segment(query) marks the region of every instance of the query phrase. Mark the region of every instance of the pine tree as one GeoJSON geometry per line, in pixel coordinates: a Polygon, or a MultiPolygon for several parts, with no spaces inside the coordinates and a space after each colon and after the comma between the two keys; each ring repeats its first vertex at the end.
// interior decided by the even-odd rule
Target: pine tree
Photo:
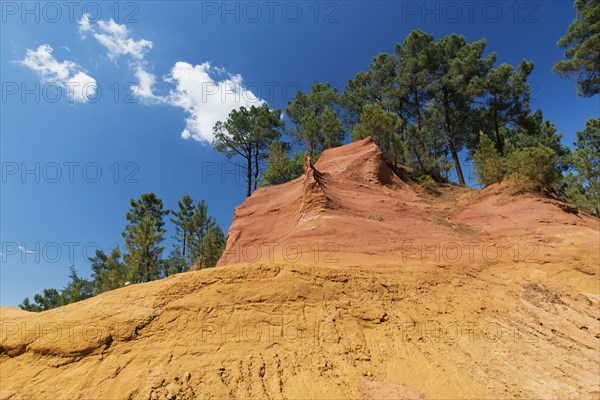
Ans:
{"type": "Polygon", "coordinates": [[[402,92],[398,86],[398,80],[397,61],[393,54],[384,53],[380,53],[371,60],[368,71],[360,72],[356,75],[354,79],[349,80],[344,91],[340,97],[340,102],[346,109],[345,117],[346,129],[352,131],[356,125],[360,122],[360,117],[366,105],[377,105],[387,112],[392,112],[402,119],[405,106],[405,99],[402,95],[402,92]]]}
{"type": "Polygon", "coordinates": [[[271,111],[265,102],[262,107],[257,108],[257,114],[255,118],[255,124],[253,133],[254,143],[254,191],[257,188],[262,166],[267,157],[269,147],[272,142],[278,140],[282,134],[282,130],[284,126],[284,122],[281,118],[281,114],[280,110],[271,111]]]}
{"type": "Polygon", "coordinates": [[[163,203],[161,199],[157,198],[153,192],[143,193],[139,200],[132,199],[130,202],[130,209],[127,214],[126,217],[130,224],[134,225],[142,220],[146,216],[148,216],[155,220],[156,224],[158,230],[162,230],[164,226],[164,222],[163,217],[167,215],[169,212],[163,209],[163,203]]]}
{"type": "MultiPolygon", "coordinates": [[[[175,227],[175,235],[172,237],[177,241],[176,249],[180,254],[181,261],[185,263],[186,258],[189,254],[190,243],[191,239],[191,233],[193,229],[193,219],[195,210],[194,209],[193,200],[189,194],[185,194],[182,199],[178,201],[178,210],[171,210],[170,213],[175,217],[170,219],[175,227]]],[[[170,259],[174,261],[175,257],[170,259]]]]}
{"type": "Polygon", "coordinates": [[[343,140],[344,136],[339,117],[333,108],[338,104],[338,97],[337,89],[333,88],[330,83],[316,83],[311,88],[308,95],[301,91],[297,92],[295,97],[288,105],[286,109],[286,114],[294,124],[294,128],[291,133],[301,144],[305,145],[311,157],[315,157],[323,150],[340,144],[343,140]]]}
{"type": "Polygon", "coordinates": [[[417,163],[412,164],[419,170],[432,177],[438,180],[448,179],[449,171],[453,166],[449,156],[449,151],[444,130],[444,119],[442,111],[435,107],[429,107],[424,110],[422,118],[422,132],[418,132],[418,128],[413,124],[408,126],[407,145],[412,151],[417,163]],[[423,139],[424,144],[419,145],[423,139]]]}
{"type": "Polygon", "coordinates": [[[160,244],[163,239],[164,231],[158,229],[158,224],[151,216],[147,215],[134,225],[129,226],[124,235],[125,239],[125,244],[128,252],[125,256],[125,262],[132,282],[147,282],[159,278],[162,266],[161,254],[164,248],[160,244]]]}
{"type": "Polygon", "coordinates": [[[26,297],[21,304],[18,305],[18,307],[26,311],[34,312],[38,312],[41,311],[38,305],[34,303],[32,304],[29,299],[29,297],[26,297]]]}
{"type": "Polygon", "coordinates": [[[189,266],[195,264],[198,260],[202,260],[204,253],[205,240],[209,224],[210,224],[212,220],[208,215],[208,208],[203,199],[195,206],[191,221],[190,250],[189,256],[186,260],[189,266]]]}
{"type": "Polygon", "coordinates": [[[397,63],[394,55],[387,53],[381,53],[374,57],[370,65],[370,73],[369,90],[371,99],[370,104],[377,104],[384,110],[388,112],[392,112],[401,117],[403,106],[401,103],[402,98],[399,93],[397,82],[397,63]]]}
{"type": "Polygon", "coordinates": [[[256,189],[262,163],[265,159],[270,144],[281,136],[281,130],[284,126],[279,109],[271,111],[265,102],[260,107],[252,106],[248,109],[242,106],[239,110],[232,110],[226,121],[220,121],[215,124],[213,145],[216,150],[222,152],[230,159],[242,157],[244,164],[238,165],[246,174],[246,196],[250,196],[254,187],[256,189]]]}
{"type": "MultiPolygon", "coordinates": [[[[195,206],[193,199],[187,193],[178,203],[179,207],[179,211],[171,211],[175,218],[171,219],[176,228],[177,233],[174,237],[177,244],[163,265],[163,274],[166,276],[173,273],[183,272],[195,265],[207,266],[207,260],[214,256],[215,246],[217,245],[215,241],[219,236],[210,230],[217,230],[222,233],[216,222],[212,217],[208,215],[208,207],[202,199],[195,206]],[[186,252],[181,251],[182,247],[186,249],[186,252]],[[209,244],[213,248],[208,248],[209,244]]],[[[214,266],[211,260],[208,266],[214,266]]],[[[221,256],[219,252],[217,259],[221,256]]]]}
{"type": "Polygon", "coordinates": [[[363,107],[367,104],[373,104],[376,100],[370,90],[371,72],[369,71],[362,71],[357,73],[353,79],[348,80],[343,93],[340,96],[340,102],[345,111],[344,116],[344,124],[347,131],[353,131],[355,125],[359,123],[360,114],[362,113],[363,107]]]}
{"type": "Polygon", "coordinates": [[[105,284],[104,280],[106,275],[106,264],[108,258],[102,249],[97,249],[94,257],[90,257],[89,260],[91,264],[92,274],[92,280],[94,283],[94,290],[97,295],[105,291],[105,284]]]}
{"type": "MultiPolygon", "coordinates": [[[[410,32],[402,44],[396,44],[395,51],[398,56],[398,70],[397,81],[399,85],[399,92],[400,96],[405,98],[407,113],[406,120],[412,122],[416,125],[418,131],[422,132],[423,126],[423,117],[424,109],[432,95],[427,91],[428,79],[428,69],[432,62],[431,52],[433,44],[433,36],[418,29],[410,32]]],[[[420,140],[421,147],[424,147],[423,141],[420,140]]]]}
{"type": "Polygon", "coordinates": [[[566,35],[561,38],[556,45],[567,50],[563,53],[567,59],[555,62],[553,71],[565,77],[576,77],[579,96],[590,97],[600,93],[600,0],[575,0],[575,6],[577,14],[576,18],[568,28],[566,35]]]}
{"type": "Polygon", "coordinates": [[[395,51],[398,57],[397,61],[398,67],[397,81],[399,85],[399,96],[404,104],[406,136],[404,142],[409,153],[405,156],[403,161],[414,160],[417,168],[429,174],[433,174],[433,163],[428,146],[431,139],[426,136],[430,131],[426,130],[424,118],[426,105],[430,101],[431,95],[427,90],[428,82],[428,70],[432,62],[431,51],[433,44],[433,36],[418,29],[412,31],[407,37],[402,44],[396,44],[395,51]]]}
{"type": "Polygon", "coordinates": [[[116,246],[111,252],[106,261],[106,265],[105,272],[102,277],[102,284],[103,282],[102,290],[103,292],[116,289],[123,286],[126,281],[128,276],[128,272],[122,260],[122,254],[119,246],[116,246]]]}
{"type": "Polygon", "coordinates": [[[438,107],[442,113],[447,144],[452,158],[458,179],[460,184],[465,185],[465,181],[458,153],[469,140],[469,136],[475,133],[474,115],[472,109],[476,93],[473,89],[472,81],[476,78],[486,76],[495,60],[495,53],[490,54],[486,59],[482,59],[486,41],[484,39],[467,44],[465,37],[454,34],[444,37],[435,43],[431,53],[435,55],[428,71],[430,81],[429,90],[435,101],[434,106],[438,107]]]}
{"type": "Polygon", "coordinates": [[[471,84],[476,94],[484,98],[486,105],[483,113],[478,119],[484,123],[483,127],[494,134],[496,148],[500,154],[504,154],[504,138],[502,134],[505,126],[515,127],[522,123],[529,113],[530,87],[527,80],[533,69],[533,62],[522,60],[516,70],[510,64],[502,64],[482,77],[475,76],[471,84]]]}
{"type": "Polygon", "coordinates": [[[162,267],[162,252],[164,247],[160,246],[164,239],[163,218],[169,212],[163,210],[162,200],[158,199],[154,193],[145,193],[137,200],[131,200],[131,207],[127,214],[128,224],[123,232],[127,253],[124,258],[131,280],[135,282],[144,282],[159,278],[162,267]]]}
{"type": "Polygon", "coordinates": [[[202,260],[202,268],[214,267],[224,251],[226,242],[225,236],[219,226],[213,221],[208,227],[208,228],[205,240],[204,252],[204,256],[202,260]]]}
{"type": "Polygon", "coordinates": [[[92,272],[91,281],[93,285],[95,295],[121,287],[127,278],[127,272],[125,267],[121,261],[121,257],[122,257],[119,246],[116,246],[107,257],[103,250],[96,250],[95,256],[89,258],[91,265],[92,272]]]}

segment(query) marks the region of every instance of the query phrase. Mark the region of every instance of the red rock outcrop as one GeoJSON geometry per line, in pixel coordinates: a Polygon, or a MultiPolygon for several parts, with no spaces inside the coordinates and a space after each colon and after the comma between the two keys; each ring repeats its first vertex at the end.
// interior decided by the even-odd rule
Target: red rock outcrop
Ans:
{"type": "Polygon", "coordinates": [[[540,237],[582,228],[597,232],[597,218],[565,212],[554,202],[535,195],[516,193],[507,184],[493,186],[481,191],[447,184],[441,196],[433,196],[414,183],[402,181],[387,164],[379,148],[371,139],[366,139],[325,151],[313,167],[306,157],[304,175],[284,184],[259,189],[235,210],[225,252],[219,261],[219,266],[244,262],[282,262],[309,263],[325,259],[352,264],[358,260],[363,264],[376,263],[387,257],[402,261],[412,257],[427,262],[450,262],[461,265],[477,262],[486,263],[498,246],[510,247],[518,236],[524,241],[534,243],[540,237]]]}

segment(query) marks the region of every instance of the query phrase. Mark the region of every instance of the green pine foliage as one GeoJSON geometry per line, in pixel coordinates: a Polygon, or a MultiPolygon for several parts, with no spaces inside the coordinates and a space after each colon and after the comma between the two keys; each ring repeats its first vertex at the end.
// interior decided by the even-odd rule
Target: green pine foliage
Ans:
{"type": "Polygon", "coordinates": [[[374,105],[366,104],[359,118],[359,122],[356,126],[351,136],[352,140],[358,140],[363,139],[369,136],[378,144],[384,154],[388,159],[393,160],[395,155],[398,154],[398,149],[400,141],[396,133],[400,130],[401,120],[392,112],[386,111],[378,104],[374,105]]]}
{"type": "Polygon", "coordinates": [[[122,286],[126,282],[128,277],[126,268],[122,261],[122,254],[119,246],[116,246],[111,252],[109,256],[106,255],[102,249],[96,250],[95,256],[89,258],[91,265],[92,273],[91,280],[93,283],[95,295],[106,291],[115,289],[122,286]]]}
{"type": "Polygon", "coordinates": [[[340,146],[343,144],[344,136],[344,131],[339,117],[331,106],[327,106],[321,115],[321,119],[322,141],[321,145],[324,150],[340,146]]]}
{"type": "Polygon", "coordinates": [[[127,219],[129,223],[122,234],[127,252],[124,257],[125,264],[129,272],[129,280],[133,282],[146,282],[160,277],[162,253],[164,249],[162,245],[165,233],[163,217],[169,213],[163,209],[163,202],[153,193],[144,193],[139,200],[131,200],[131,207],[127,214],[127,219]]]}
{"type": "Polygon", "coordinates": [[[286,111],[288,118],[293,122],[294,126],[289,133],[300,143],[305,146],[311,157],[315,157],[323,150],[341,145],[345,135],[340,117],[335,109],[339,107],[339,96],[336,89],[329,83],[317,83],[311,87],[308,94],[298,90],[293,100],[289,102],[286,111]]]}
{"type": "Polygon", "coordinates": [[[474,78],[471,84],[476,94],[486,99],[486,107],[480,108],[480,120],[484,123],[486,132],[493,132],[495,145],[500,155],[504,155],[504,132],[506,127],[516,128],[527,116],[529,112],[530,94],[530,86],[527,80],[534,68],[533,62],[524,60],[515,68],[508,64],[502,64],[496,68],[491,69],[486,75],[474,78]]]}
{"type": "Polygon", "coordinates": [[[201,260],[201,268],[208,268],[215,267],[225,248],[226,242],[226,238],[220,227],[215,223],[208,226],[204,247],[204,251],[201,260]]]}
{"type": "Polygon", "coordinates": [[[584,130],[577,132],[577,139],[572,159],[572,165],[574,172],[567,173],[563,179],[561,192],[564,196],[586,212],[600,216],[600,119],[597,118],[588,120],[584,130]]]}
{"type": "Polygon", "coordinates": [[[565,49],[564,54],[567,59],[555,62],[553,70],[560,75],[566,77],[573,77],[577,79],[577,85],[579,96],[590,97],[600,93],[600,0],[575,0],[575,6],[577,14],[576,18],[568,28],[567,33],[556,43],[559,47],[565,49]]]}
{"type": "Polygon", "coordinates": [[[214,135],[213,146],[217,151],[222,152],[230,159],[241,159],[243,164],[237,164],[246,174],[246,194],[248,198],[257,187],[263,162],[267,157],[270,144],[280,138],[284,124],[281,118],[281,109],[271,110],[266,102],[257,107],[252,105],[249,109],[242,107],[238,110],[232,110],[226,121],[218,121],[213,128],[214,135]]]}
{"type": "Polygon", "coordinates": [[[64,305],[63,300],[60,293],[55,289],[44,289],[42,293],[34,295],[34,301],[35,302],[31,303],[28,297],[24,299],[23,303],[18,306],[25,311],[38,312],[44,311],[64,305]]]}
{"type": "Polygon", "coordinates": [[[506,141],[510,142],[512,147],[518,149],[523,149],[529,147],[545,146],[551,149],[556,153],[558,165],[562,172],[567,169],[569,165],[571,157],[571,153],[570,149],[561,143],[562,133],[558,132],[554,124],[550,120],[544,120],[541,110],[537,111],[528,116],[523,120],[521,125],[512,130],[508,129],[505,130],[506,141]]]}
{"type": "Polygon", "coordinates": [[[166,270],[181,272],[188,269],[194,265],[204,265],[203,261],[206,257],[206,246],[209,229],[219,229],[215,220],[208,215],[208,207],[202,199],[194,206],[192,197],[186,194],[178,204],[179,208],[170,212],[176,217],[171,220],[175,227],[175,233],[174,238],[176,242],[174,250],[177,254],[171,254],[169,258],[172,268],[166,270]]]}
{"type": "Polygon", "coordinates": [[[127,251],[125,258],[125,263],[129,272],[129,277],[130,281],[135,283],[146,282],[160,278],[161,262],[161,256],[164,248],[161,244],[163,240],[164,231],[158,229],[158,224],[155,219],[147,215],[134,225],[128,226],[124,234],[125,244],[127,251]]]}
{"type": "Polygon", "coordinates": [[[266,163],[266,167],[261,180],[262,186],[278,185],[289,181],[299,176],[303,173],[303,167],[304,153],[296,152],[290,157],[288,156],[291,147],[288,143],[277,141],[271,144],[266,163]]]}
{"type": "Polygon", "coordinates": [[[480,134],[479,149],[474,152],[473,160],[478,183],[483,186],[487,186],[502,181],[505,171],[504,161],[497,148],[495,142],[482,132],[480,134]]]}
{"type": "Polygon", "coordinates": [[[44,289],[42,294],[35,294],[33,304],[27,296],[19,306],[21,309],[32,312],[42,312],[68,304],[86,299],[94,296],[94,283],[79,276],[74,266],[71,266],[69,276],[70,280],[66,286],[61,290],[53,289],[44,289]]]}
{"type": "Polygon", "coordinates": [[[512,152],[508,157],[507,162],[507,172],[521,190],[527,191],[538,192],[551,191],[560,178],[560,171],[557,165],[557,156],[554,150],[544,145],[535,147],[529,147],[512,152]]]}

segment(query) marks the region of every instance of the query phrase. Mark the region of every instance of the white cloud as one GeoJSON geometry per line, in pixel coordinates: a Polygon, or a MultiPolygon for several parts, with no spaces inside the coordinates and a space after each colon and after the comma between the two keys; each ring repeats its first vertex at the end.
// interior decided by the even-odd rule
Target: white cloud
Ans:
{"type": "Polygon", "coordinates": [[[153,47],[153,42],[144,39],[136,40],[130,37],[130,32],[126,26],[117,23],[112,19],[105,21],[100,20],[94,25],[90,22],[88,13],[84,13],[79,23],[79,31],[83,34],[91,32],[97,41],[107,48],[108,52],[108,57],[112,60],[122,55],[130,55],[139,61],[143,60],[145,52],[153,47]]]}
{"type": "Polygon", "coordinates": [[[211,66],[208,62],[194,66],[185,62],[177,62],[172,69],[170,74],[165,80],[175,85],[175,88],[165,100],[168,104],[182,108],[190,114],[186,119],[186,127],[181,134],[182,139],[192,138],[202,142],[211,142],[213,137],[213,128],[216,122],[225,120],[231,111],[242,106],[249,107],[253,105],[258,106],[263,102],[243,86],[243,78],[239,75],[233,75],[228,79],[216,81],[210,76],[211,66]]]}
{"type": "Polygon", "coordinates": [[[147,70],[145,58],[146,52],[152,48],[153,44],[151,41],[143,39],[136,40],[131,37],[131,33],[126,25],[117,23],[112,19],[105,21],[101,20],[96,23],[91,22],[86,12],[79,21],[79,30],[83,37],[86,37],[86,33],[92,33],[95,39],[107,49],[107,56],[114,61],[120,56],[129,56],[134,59],[133,66],[138,83],[132,90],[133,94],[146,102],[155,102],[161,100],[153,92],[153,88],[157,77],[147,70]]]}
{"type": "Polygon", "coordinates": [[[133,90],[133,94],[139,97],[143,100],[148,101],[161,101],[161,98],[154,94],[154,86],[156,82],[156,76],[150,73],[142,68],[144,67],[138,66],[135,72],[135,75],[139,82],[133,90]]]}
{"type": "Polygon", "coordinates": [[[91,27],[88,13],[84,13],[81,19],[80,19],[78,28],[80,33],[83,35],[88,32],[91,32],[91,27]]]}
{"type": "Polygon", "coordinates": [[[28,48],[25,59],[21,61],[22,64],[33,70],[41,76],[46,81],[55,80],[64,81],[70,76],[72,71],[77,68],[76,64],[70,61],[58,62],[53,55],[53,49],[50,45],[42,44],[35,51],[28,48]]]}
{"type": "Polygon", "coordinates": [[[185,129],[180,133],[182,139],[192,139],[202,142],[211,142],[213,138],[213,127],[217,121],[224,121],[232,110],[244,106],[260,105],[263,101],[256,97],[251,91],[244,87],[242,76],[238,74],[229,76],[221,81],[214,77],[228,74],[225,69],[213,66],[207,62],[195,66],[184,61],[177,62],[163,80],[175,86],[167,96],[158,96],[155,91],[158,78],[148,70],[146,54],[153,46],[153,42],[143,39],[132,39],[130,30],[124,25],[118,24],[114,20],[91,22],[85,13],[79,22],[79,30],[82,34],[91,33],[96,40],[106,48],[108,57],[113,61],[120,56],[127,56],[132,58],[130,65],[138,82],[132,93],[146,103],[160,103],[182,108],[189,114],[185,121],[185,129]]]}
{"type": "Polygon", "coordinates": [[[28,49],[25,58],[20,63],[34,71],[40,76],[42,83],[51,83],[67,89],[70,99],[77,102],[86,102],[95,96],[96,90],[96,80],[84,72],[78,64],[67,60],[60,62],[53,55],[53,48],[47,44],[42,44],[35,50],[28,49]]]}
{"type": "Polygon", "coordinates": [[[190,131],[186,128],[181,133],[181,138],[185,140],[192,138],[190,137],[192,136],[190,131]]]}
{"type": "Polygon", "coordinates": [[[69,91],[69,96],[77,102],[86,102],[91,99],[95,99],[96,87],[96,80],[90,76],[80,71],[66,81],[65,84],[69,91]]]}

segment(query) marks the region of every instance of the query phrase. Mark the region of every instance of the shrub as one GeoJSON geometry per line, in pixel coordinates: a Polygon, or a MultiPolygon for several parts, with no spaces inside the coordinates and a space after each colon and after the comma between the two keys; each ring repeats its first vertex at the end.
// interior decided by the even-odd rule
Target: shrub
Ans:
{"type": "Polygon", "coordinates": [[[479,149],[474,152],[473,159],[475,170],[477,177],[478,183],[484,186],[499,182],[504,178],[504,164],[503,159],[497,150],[493,141],[488,136],[480,132],[479,149]]]}
{"type": "Polygon", "coordinates": [[[569,172],[563,176],[558,186],[558,194],[575,205],[580,209],[588,213],[600,216],[600,212],[598,210],[598,202],[593,200],[594,199],[589,186],[584,186],[581,182],[580,177],[575,175],[571,172],[569,172]]]}
{"type": "Polygon", "coordinates": [[[535,147],[529,147],[512,152],[508,158],[508,171],[510,175],[515,181],[521,190],[530,191],[542,191],[552,189],[554,185],[560,177],[557,165],[557,154],[550,148],[542,145],[535,147]]]}
{"type": "Polygon", "coordinates": [[[418,178],[418,181],[421,186],[429,192],[433,194],[438,195],[440,194],[438,185],[434,179],[429,175],[422,175],[422,176],[418,178]]]}

